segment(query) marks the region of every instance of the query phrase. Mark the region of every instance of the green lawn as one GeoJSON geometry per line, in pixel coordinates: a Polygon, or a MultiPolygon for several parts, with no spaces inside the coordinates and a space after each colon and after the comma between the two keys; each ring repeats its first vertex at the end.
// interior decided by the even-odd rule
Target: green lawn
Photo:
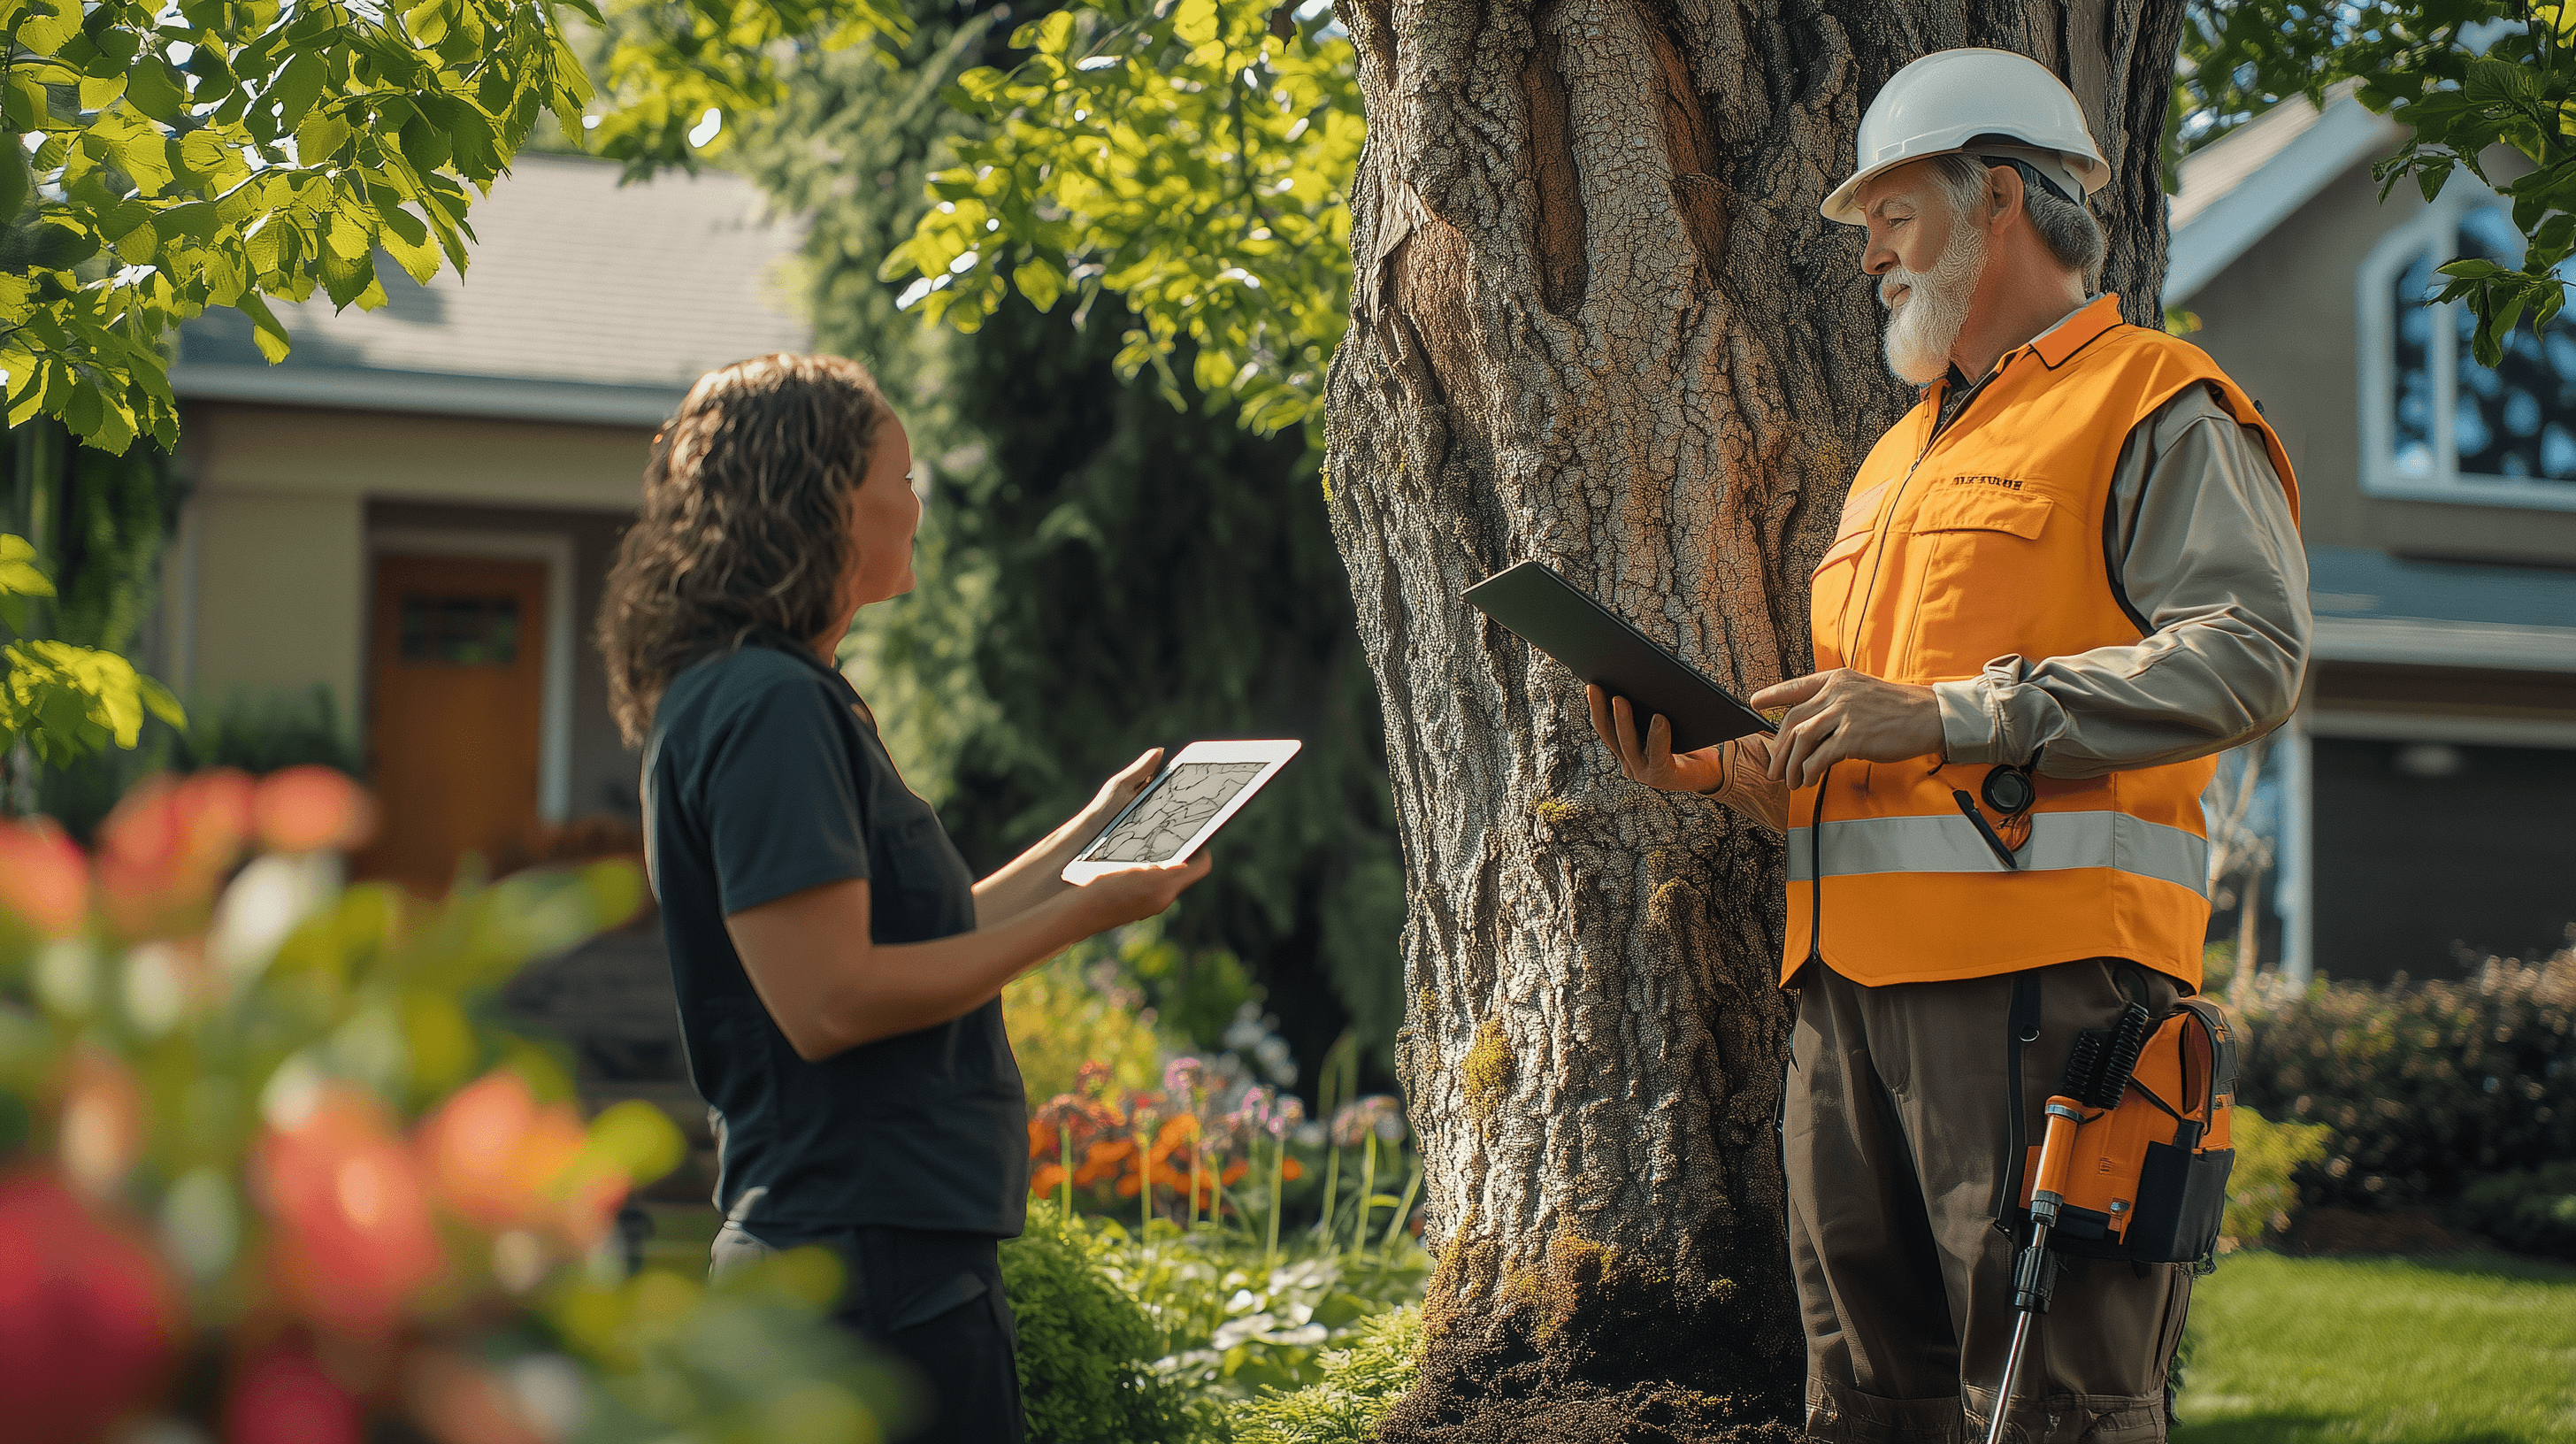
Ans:
{"type": "Polygon", "coordinates": [[[2192,1302],[2190,1351],[2176,1444],[2436,1444],[2576,1444],[2576,1269],[2479,1251],[2411,1258],[2293,1258],[2267,1253],[2237,1254],[2199,1283],[2192,1302]]]}

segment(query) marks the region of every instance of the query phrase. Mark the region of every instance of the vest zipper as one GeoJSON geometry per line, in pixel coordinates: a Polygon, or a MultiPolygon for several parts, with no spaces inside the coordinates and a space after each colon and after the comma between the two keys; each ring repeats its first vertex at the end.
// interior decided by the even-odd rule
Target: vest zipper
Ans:
{"type": "MultiPolygon", "coordinates": [[[[1818,783],[1818,794],[1811,817],[1810,842],[1811,901],[1810,952],[1802,966],[1821,963],[1821,905],[1823,878],[1821,859],[1821,830],[1832,765],[1818,783]]],[[[1882,515],[1890,520],[1920,466],[1948,428],[1963,419],[1987,385],[1999,378],[2009,360],[1972,385],[1946,423],[1940,418],[1940,405],[1935,404],[1929,436],[1888,501],[1882,515]]],[[[1878,530],[1870,583],[1859,608],[1849,614],[1854,625],[1866,612],[1884,556],[1888,528],[1883,524],[1878,530]]],[[[1853,649],[1846,641],[1841,650],[1846,666],[1853,664],[1853,649]]],[[[2008,850],[1999,851],[2008,869],[2018,869],[2008,850]]],[[[1972,816],[1982,827],[1983,819],[1972,816]]]]}
{"type": "MultiPolygon", "coordinates": [[[[1962,420],[1989,384],[1998,379],[2010,363],[2009,358],[1967,389],[1957,409],[1945,423],[1940,416],[1941,407],[1936,403],[1933,409],[1932,423],[1927,439],[1886,504],[1882,515],[1891,520],[1919,467],[1949,428],[1962,420]]],[[[1873,552],[1870,583],[1859,607],[1847,613],[1847,624],[1853,626],[1866,614],[1883,561],[1885,544],[1889,534],[1887,527],[1881,526],[1873,552]]],[[[1847,666],[1855,661],[1847,630],[1841,648],[1847,666]]]]}

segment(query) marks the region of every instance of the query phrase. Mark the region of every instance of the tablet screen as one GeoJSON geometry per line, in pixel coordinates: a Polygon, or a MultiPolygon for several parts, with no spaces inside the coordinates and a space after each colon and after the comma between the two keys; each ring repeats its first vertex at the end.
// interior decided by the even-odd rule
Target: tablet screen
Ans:
{"type": "Polygon", "coordinates": [[[1080,857],[1081,862],[1155,864],[1169,863],[1209,820],[1271,764],[1259,761],[1236,762],[1187,762],[1176,764],[1132,810],[1080,857]]]}

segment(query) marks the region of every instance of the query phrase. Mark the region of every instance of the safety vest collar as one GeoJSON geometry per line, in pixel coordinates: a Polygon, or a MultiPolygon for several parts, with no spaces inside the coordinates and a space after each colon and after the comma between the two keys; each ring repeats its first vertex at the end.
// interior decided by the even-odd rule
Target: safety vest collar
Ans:
{"type": "MultiPolygon", "coordinates": [[[[1998,857],[1960,814],[1878,816],[1824,821],[1818,848],[1808,827],[1792,828],[1788,840],[1789,882],[1813,882],[1818,853],[1827,878],[1892,873],[2003,873],[1998,857]]],[[[2166,882],[2206,897],[2208,843],[2195,833],[2124,812],[2106,810],[2034,813],[2027,842],[2015,854],[2020,873],[2106,868],[2166,882]]]]}
{"type": "MultiPolygon", "coordinates": [[[[1987,376],[1987,381],[2000,381],[2002,373],[2027,353],[2036,357],[2048,371],[2055,371],[2094,342],[2126,324],[2120,312],[2119,294],[2105,292],[2065,318],[2049,331],[2001,355],[1987,376]]],[[[1921,403],[1912,417],[1916,427],[1918,449],[1949,392],[1978,384],[1966,380],[1954,366],[1946,376],[1924,385],[1921,403]]]]}
{"type": "Polygon", "coordinates": [[[2025,344],[2051,371],[2056,370],[2096,340],[2125,324],[2120,311],[2120,298],[2117,293],[2105,292],[2049,331],[2025,344]]]}

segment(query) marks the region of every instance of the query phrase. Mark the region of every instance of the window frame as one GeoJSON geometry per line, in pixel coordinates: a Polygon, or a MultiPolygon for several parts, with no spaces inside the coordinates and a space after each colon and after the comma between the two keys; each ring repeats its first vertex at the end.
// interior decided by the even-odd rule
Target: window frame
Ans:
{"type": "MultiPolygon", "coordinates": [[[[2361,265],[2356,276],[2359,334],[2360,487],[2366,497],[2576,512],[2576,479],[2518,478],[2460,472],[2454,431],[2458,401],[2459,341],[2456,324],[2434,324],[2425,348],[2433,385],[2432,466],[2429,476],[2408,476],[2397,468],[2394,445],[2396,311],[2393,284],[2427,250],[2441,249],[2436,265],[2457,257],[2459,225],[2469,211],[2503,203],[2493,191],[2466,175],[2456,175],[2444,192],[2404,224],[2385,233],[2361,265]]],[[[2429,310],[2444,318],[2461,302],[2429,310]]]]}

